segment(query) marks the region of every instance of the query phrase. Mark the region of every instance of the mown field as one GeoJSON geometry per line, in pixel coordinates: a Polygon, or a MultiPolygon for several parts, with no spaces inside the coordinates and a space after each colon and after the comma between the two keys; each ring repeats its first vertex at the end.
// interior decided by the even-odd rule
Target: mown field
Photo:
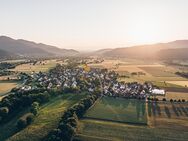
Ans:
{"type": "Polygon", "coordinates": [[[47,71],[51,68],[55,67],[56,63],[57,63],[56,60],[48,60],[44,61],[38,62],[34,65],[32,64],[23,64],[18,66],[14,69],[11,69],[11,71],[22,72],[24,72],[29,73],[34,71],[37,72],[41,71],[43,72],[47,71]]]}
{"type": "Polygon", "coordinates": [[[107,97],[103,97],[103,98],[97,101],[95,105],[95,106],[88,110],[84,117],[86,118],[93,119],[103,120],[119,122],[125,123],[138,124],[147,124],[146,112],[146,106],[144,101],[134,100],[128,100],[120,98],[114,99],[116,98],[107,97]]]}
{"type": "Polygon", "coordinates": [[[175,100],[179,100],[180,98],[180,100],[184,99],[184,100],[188,101],[188,93],[184,92],[173,92],[167,91],[165,97],[161,96],[157,96],[158,99],[161,100],[164,98],[167,98],[165,99],[169,101],[171,99],[175,100]]]}
{"type": "Polygon", "coordinates": [[[62,95],[58,97],[54,98],[47,103],[41,107],[40,106],[39,114],[35,119],[33,123],[24,129],[19,132],[17,132],[16,127],[16,121],[18,120],[19,116],[14,118],[13,120],[3,126],[0,126],[0,141],[5,141],[3,140],[7,139],[7,141],[39,141],[45,136],[53,129],[57,126],[60,119],[62,115],[64,110],[76,103],[86,95],[84,94],[65,94],[67,95],[62,95]]]}
{"type": "Polygon", "coordinates": [[[162,62],[145,61],[130,59],[105,59],[104,62],[97,64],[89,64],[90,67],[106,68],[110,70],[113,70],[120,74],[120,76],[125,75],[129,77],[129,78],[120,77],[119,81],[131,82],[135,81],[139,82],[152,81],[158,82],[165,81],[187,81],[187,79],[176,75],[174,73],[178,71],[182,71],[181,68],[176,67],[163,64],[162,62]],[[146,75],[132,75],[130,74],[134,72],[141,72],[145,74],[146,75]]]}
{"type": "Polygon", "coordinates": [[[181,86],[186,87],[188,87],[188,81],[166,81],[169,83],[181,86]]]}
{"type": "MultiPolygon", "coordinates": [[[[113,118],[115,117],[112,115],[122,115],[122,117],[132,114],[132,118],[135,119],[137,118],[137,114],[131,113],[129,112],[133,110],[131,106],[127,106],[127,114],[125,111],[123,116],[120,110],[116,110],[116,113],[112,112],[113,110],[111,110],[111,114],[109,114],[109,107],[103,105],[103,111],[98,107],[98,103],[90,110],[95,109],[93,113],[89,111],[86,113],[86,117],[89,115],[95,117],[101,117],[99,118],[85,118],[82,120],[80,122],[79,134],[76,138],[82,139],[84,141],[123,141],[127,140],[138,141],[142,140],[147,141],[186,141],[188,137],[188,103],[179,103],[161,102],[155,103],[157,102],[147,102],[145,105],[145,113],[147,121],[147,126],[138,124],[138,121],[135,120],[135,124],[128,124],[125,122],[131,120],[128,118],[124,118],[124,123],[120,123],[116,117],[117,123],[113,118]],[[100,120],[100,118],[107,119],[111,118],[114,121],[104,120],[100,120]]],[[[108,100],[109,104],[114,106],[112,109],[118,107],[112,104],[118,102],[119,100],[115,99],[113,100],[108,100]]],[[[120,100],[120,105],[124,102],[120,100]]],[[[122,106],[117,106],[120,108],[122,106]]],[[[124,101],[127,103],[127,100],[124,101]]],[[[131,102],[128,104],[132,104],[131,102]]]]}
{"type": "Polygon", "coordinates": [[[8,92],[13,88],[19,85],[20,83],[17,81],[0,81],[0,96],[4,95],[8,92]]]}

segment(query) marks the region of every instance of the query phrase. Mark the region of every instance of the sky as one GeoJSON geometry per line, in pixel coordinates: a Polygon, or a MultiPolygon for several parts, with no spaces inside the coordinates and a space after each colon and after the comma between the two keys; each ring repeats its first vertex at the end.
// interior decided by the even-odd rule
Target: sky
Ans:
{"type": "Polygon", "coordinates": [[[106,48],[112,48],[132,46],[142,44],[149,44],[161,42],[166,42],[183,39],[188,39],[188,0],[0,0],[0,35],[8,36],[17,39],[24,39],[56,46],[63,48],[80,50],[94,50],[106,48]]]}

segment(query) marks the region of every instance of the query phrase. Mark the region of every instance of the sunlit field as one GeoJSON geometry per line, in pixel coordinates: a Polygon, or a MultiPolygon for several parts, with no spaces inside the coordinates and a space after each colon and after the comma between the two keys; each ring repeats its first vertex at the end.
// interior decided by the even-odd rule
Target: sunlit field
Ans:
{"type": "Polygon", "coordinates": [[[184,100],[188,101],[188,93],[184,92],[166,92],[166,93],[165,97],[161,96],[157,96],[158,99],[161,100],[164,98],[166,98],[167,100],[174,99],[172,100],[177,100],[177,102],[180,98],[180,100],[184,99],[184,100]]]}
{"type": "Polygon", "coordinates": [[[16,81],[0,81],[0,96],[4,95],[5,94],[11,90],[13,88],[17,86],[18,86],[18,82],[16,81]]]}
{"type": "Polygon", "coordinates": [[[185,78],[183,78],[174,74],[177,71],[179,71],[179,68],[170,66],[166,66],[160,62],[144,61],[129,59],[114,59],[108,60],[110,59],[105,59],[104,62],[96,64],[89,64],[90,67],[105,68],[109,68],[107,69],[113,70],[120,74],[120,76],[124,75],[129,76],[128,80],[125,78],[126,79],[121,78],[121,80],[129,81],[131,82],[134,81],[144,82],[145,81],[184,81],[188,80],[185,78]],[[132,75],[130,74],[135,72],[141,72],[145,74],[146,75],[132,75]]]}
{"type": "Polygon", "coordinates": [[[43,72],[47,71],[51,68],[55,67],[56,63],[56,60],[47,60],[45,61],[37,62],[35,65],[31,64],[23,64],[18,66],[14,69],[12,69],[12,71],[19,72],[25,72],[29,73],[34,71],[37,72],[41,71],[43,72]]]}
{"type": "Polygon", "coordinates": [[[167,81],[167,83],[169,83],[182,86],[184,87],[188,87],[188,81],[167,81]]]}
{"type": "MultiPolygon", "coordinates": [[[[125,103],[119,99],[115,99],[111,100],[110,98],[103,98],[109,102],[108,105],[103,104],[102,106],[100,102],[95,104],[86,114],[84,119],[80,121],[80,126],[79,133],[76,137],[85,141],[107,141],[111,140],[115,141],[117,140],[121,141],[128,140],[133,140],[137,141],[141,140],[152,141],[164,140],[171,141],[171,140],[175,141],[177,140],[186,141],[188,136],[187,132],[188,124],[187,122],[188,118],[188,103],[181,103],[159,102],[149,102],[145,104],[145,108],[144,112],[146,116],[147,121],[147,125],[140,125],[137,120],[133,120],[138,117],[139,112],[137,111],[142,111],[140,115],[141,117],[143,110],[138,108],[133,108],[133,105],[137,105],[139,103],[132,103],[131,99],[128,105],[126,101],[128,100],[124,99],[125,103]],[[124,123],[118,121],[122,116],[124,123]],[[131,120],[135,124],[129,123],[125,123],[131,120]],[[133,117],[127,118],[130,114],[133,117]],[[122,111],[127,111],[123,113],[122,111]],[[114,120],[107,120],[112,119],[114,120]]],[[[100,100],[103,101],[105,100],[100,100]]]]}

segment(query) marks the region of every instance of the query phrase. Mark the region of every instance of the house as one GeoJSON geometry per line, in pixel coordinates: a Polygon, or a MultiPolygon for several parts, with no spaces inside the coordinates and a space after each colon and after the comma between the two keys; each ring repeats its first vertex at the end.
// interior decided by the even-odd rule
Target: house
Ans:
{"type": "Polygon", "coordinates": [[[165,90],[161,89],[152,89],[152,95],[160,95],[165,96],[166,93],[165,90]]]}

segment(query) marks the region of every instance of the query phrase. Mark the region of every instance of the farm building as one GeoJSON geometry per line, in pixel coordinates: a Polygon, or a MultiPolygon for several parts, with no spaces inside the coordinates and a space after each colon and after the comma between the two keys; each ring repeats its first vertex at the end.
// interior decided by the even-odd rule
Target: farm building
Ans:
{"type": "Polygon", "coordinates": [[[164,96],[166,94],[165,90],[161,89],[153,89],[152,91],[152,95],[159,95],[164,96]]]}

